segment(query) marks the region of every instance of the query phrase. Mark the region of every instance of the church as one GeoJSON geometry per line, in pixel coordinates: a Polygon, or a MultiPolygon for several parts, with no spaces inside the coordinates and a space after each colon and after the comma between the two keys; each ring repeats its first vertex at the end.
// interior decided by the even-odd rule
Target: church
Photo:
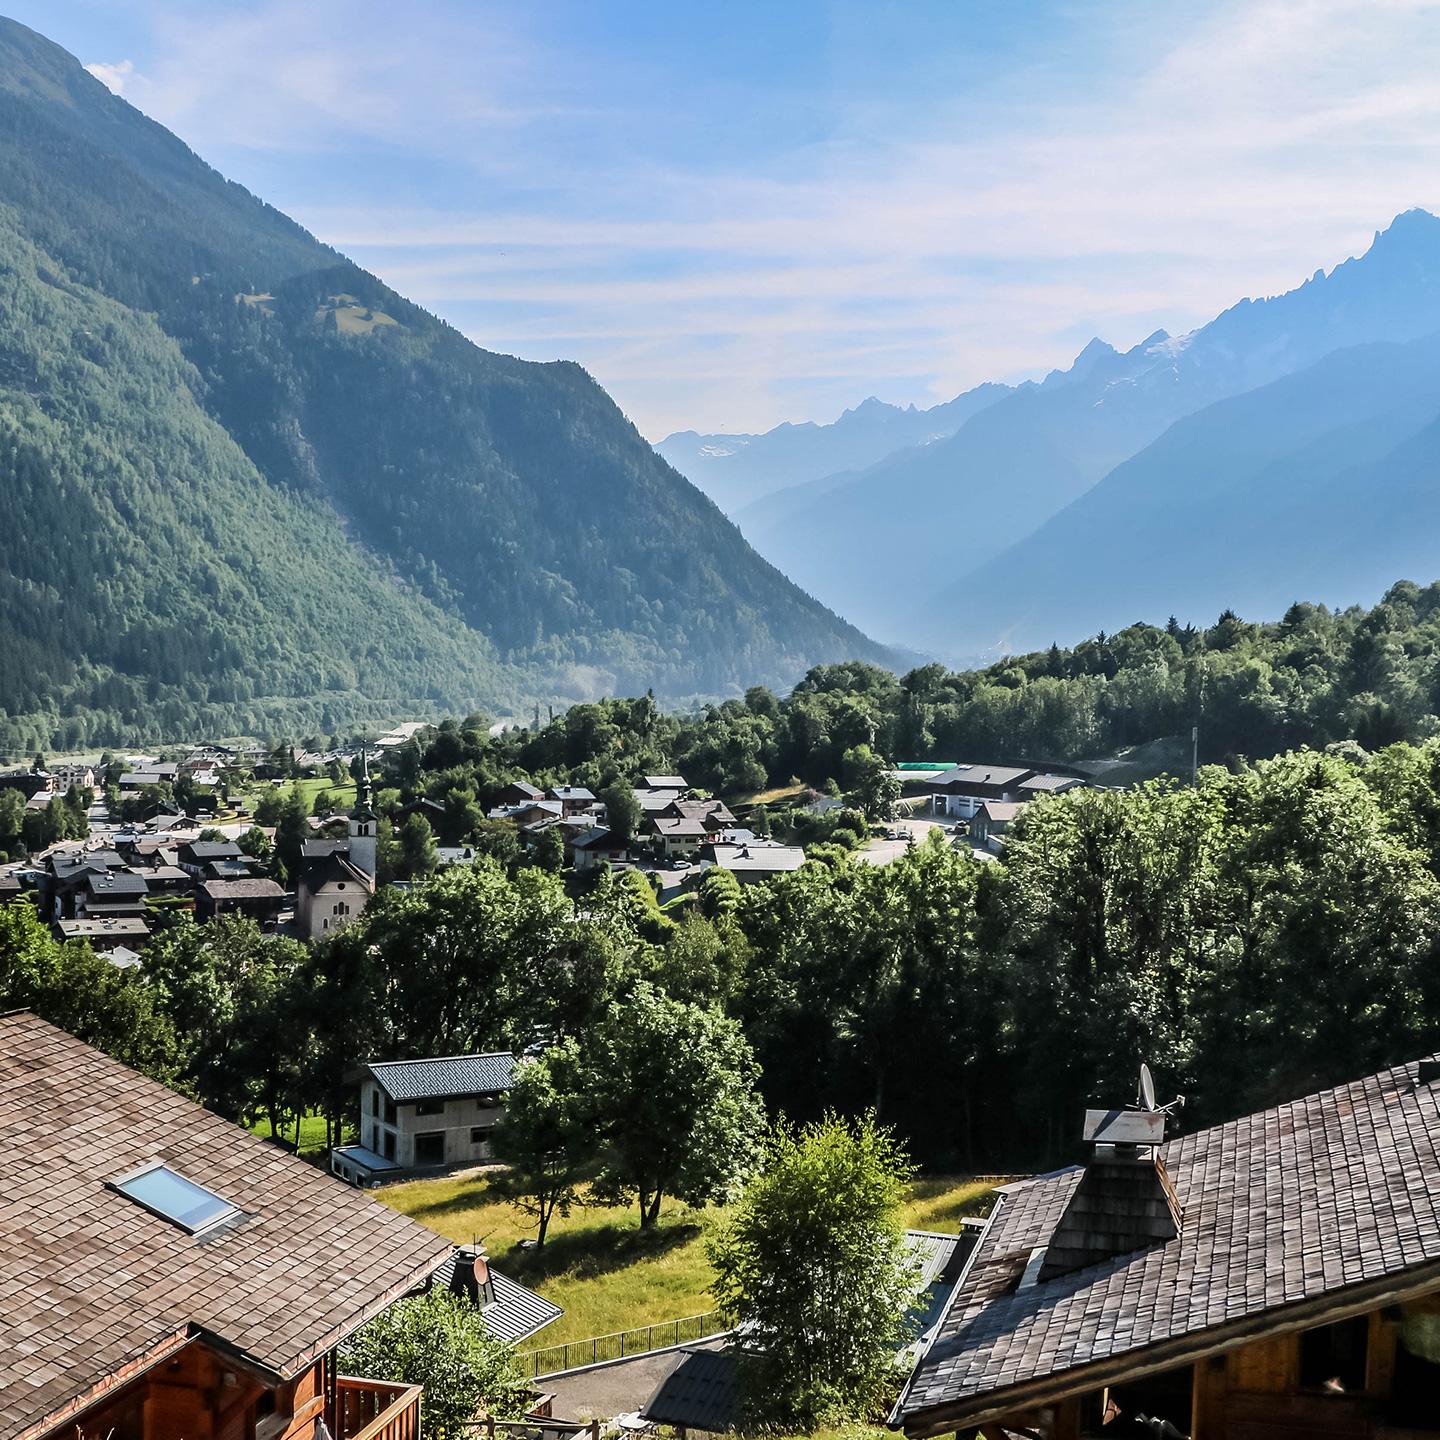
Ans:
{"type": "Polygon", "coordinates": [[[357,782],[356,801],[349,819],[346,839],[315,839],[305,844],[296,897],[296,925],[303,937],[315,942],[359,917],[375,890],[377,869],[377,818],[371,808],[368,771],[362,762],[362,772],[357,782]]]}

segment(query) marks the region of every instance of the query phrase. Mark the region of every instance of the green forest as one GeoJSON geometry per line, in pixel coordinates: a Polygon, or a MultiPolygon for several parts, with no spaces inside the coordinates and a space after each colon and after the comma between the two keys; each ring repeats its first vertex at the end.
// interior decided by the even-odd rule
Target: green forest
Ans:
{"type": "Polygon", "coordinates": [[[1189,1128],[1440,1048],[1440,740],[1365,752],[1355,746],[1201,770],[1198,786],[1158,780],[1130,791],[1075,791],[1033,802],[1013,828],[1003,859],[986,865],[935,840],[884,867],[861,866],[833,847],[790,877],[747,889],[708,883],[679,918],[661,912],[642,877],[609,878],[577,900],[556,875],[487,858],[405,890],[384,889],[359,923],[310,949],[231,919],[200,927],[180,917],[149,946],[141,969],[122,975],[83,947],[58,945],[23,903],[0,909],[0,1005],[27,1006],[237,1118],[320,1110],[340,1121],[354,1102],[343,1075],[354,1060],[572,1042],[582,1053],[615,1007],[665,1000],[736,1024],[768,1111],[795,1119],[874,1109],[926,1166],[990,1169],[1043,1164],[1075,1153],[1083,1104],[1129,1101],[1142,1058],[1167,1094],[1186,1094],[1189,1128]]]}

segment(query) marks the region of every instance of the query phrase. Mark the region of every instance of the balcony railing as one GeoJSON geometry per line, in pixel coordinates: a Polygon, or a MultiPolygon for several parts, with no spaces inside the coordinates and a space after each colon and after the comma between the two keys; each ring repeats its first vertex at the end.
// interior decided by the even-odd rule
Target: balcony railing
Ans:
{"type": "Polygon", "coordinates": [[[420,1386],[341,1376],[337,1378],[337,1400],[338,1440],[420,1440],[420,1402],[422,1391],[420,1386]]]}

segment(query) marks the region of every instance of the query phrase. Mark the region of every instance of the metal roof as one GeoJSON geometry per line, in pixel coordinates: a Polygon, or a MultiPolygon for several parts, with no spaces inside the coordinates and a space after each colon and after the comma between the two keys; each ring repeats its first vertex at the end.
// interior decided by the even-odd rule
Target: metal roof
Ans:
{"type": "Polygon", "coordinates": [[[734,1355],[720,1349],[694,1349],[681,1352],[683,1358],[662,1380],[640,1411],[642,1417],[654,1423],[718,1434],[734,1429],[740,1417],[740,1406],[734,1355]]]}
{"type": "Polygon", "coordinates": [[[387,1095],[397,1103],[428,1099],[458,1097],[504,1091],[510,1086],[516,1062],[513,1052],[492,1052],[479,1054],[388,1062],[371,1062],[365,1067],[387,1095]]]}
{"type": "MultiPolygon", "coordinates": [[[[514,1345],[532,1336],[565,1314],[563,1308],[505,1275],[489,1263],[488,1269],[495,1297],[494,1303],[483,1307],[481,1317],[486,1329],[503,1342],[514,1345]]],[[[455,1254],[454,1250],[437,1268],[431,1278],[432,1287],[451,1289],[455,1267],[455,1254]]]]}

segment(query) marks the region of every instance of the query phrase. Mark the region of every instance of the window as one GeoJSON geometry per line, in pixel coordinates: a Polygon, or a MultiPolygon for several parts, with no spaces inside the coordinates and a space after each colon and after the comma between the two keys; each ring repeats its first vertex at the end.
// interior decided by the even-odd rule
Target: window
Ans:
{"type": "Polygon", "coordinates": [[[477,1126],[470,1129],[470,1142],[472,1146],[486,1145],[490,1142],[493,1132],[494,1126],[477,1126]]]}
{"type": "Polygon", "coordinates": [[[443,1164],[445,1160],[445,1131],[416,1134],[414,1141],[414,1163],[418,1166],[443,1164]]]}
{"type": "Polygon", "coordinates": [[[394,1132],[386,1130],[383,1135],[382,1153],[385,1159],[393,1161],[396,1157],[396,1138],[394,1132]]]}
{"type": "Polygon", "coordinates": [[[397,1107],[395,1101],[387,1095],[385,1099],[384,1120],[387,1125],[394,1126],[397,1124],[397,1107]]]}
{"type": "Polygon", "coordinates": [[[1360,1316],[1301,1333],[1300,1342],[1300,1384],[1303,1389],[1340,1394],[1363,1393],[1365,1386],[1369,1317],[1360,1316]]]}
{"type": "Polygon", "coordinates": [[[334,916],[345,916],[349,914],[349,907],[347,903],[343,902],[337,902],[334,907],[334,916]]]}
{"type": "Polygon", "coordinates": [[[420,1116],[431,1116],[443,1114],[446,1108],[446,1102],[442,1100],[431,1099],[417,1102],[415,1106],[415,1115],[420,1116]]]}
{"type": "Polygon", "coordinates": [[[157,1162],[110,1182],[115,1189],[151,1212],[171,1221],[192,1233],[200,1233],[239,1213],[239,1209],[207,1189],[187,1179],[165,1164],[157,1162]]]}
{"type": "Polygon", "coordinates": [[[373,1116],[378,1117],[381,1112],[380,1093],[378,1089],[372,1089],[371,1096],[372,1101],[371,1112],[373,1116]]]}

